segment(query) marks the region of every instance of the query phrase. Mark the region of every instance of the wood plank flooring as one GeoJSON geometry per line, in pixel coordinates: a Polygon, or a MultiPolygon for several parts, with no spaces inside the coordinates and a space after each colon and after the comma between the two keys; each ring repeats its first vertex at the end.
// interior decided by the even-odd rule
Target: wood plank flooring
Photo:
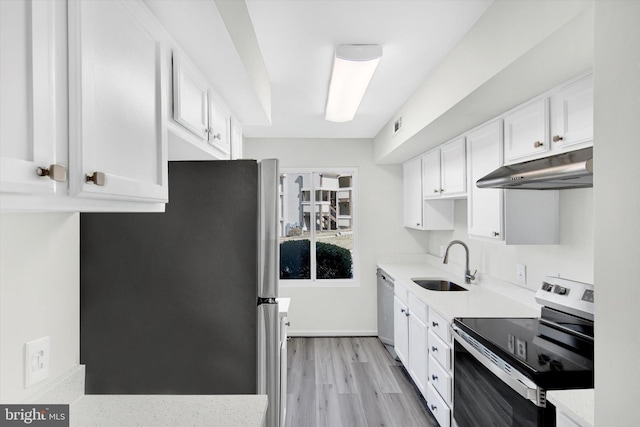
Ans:
{"type": "Polygon", "coordinates": [[[286,427],[433,427],[438,425],[426,408],[426,404],[400,364],[392,358],[377,337],[296,338],[292,338],[288,344],[288,391],[286,427]]]}

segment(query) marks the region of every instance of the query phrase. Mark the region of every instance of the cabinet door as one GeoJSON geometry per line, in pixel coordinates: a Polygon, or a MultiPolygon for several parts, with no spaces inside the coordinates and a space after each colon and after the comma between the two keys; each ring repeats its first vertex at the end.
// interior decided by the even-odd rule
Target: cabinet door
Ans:
{"type": "Polygon", "coordinates": [[[436,149],[426,154],[422,158],[422,180],[423,196],[425,199],[430,198],[440,198],[442,190],[441,183],[441,156],[440,149],[436,149]]]}
{"type": "Polygon", "coordinates": [[[582,143],[588,142],[593,140],[593,84],[592,75],[579,80],[551,97],[551,132],[553,143],[559,147],[564,147],[582,143]]]}
{"type": "Polygon", "coordinates": [[[497,120],[479,128],[467,135],[468,167],[469,184],[468,189],[468,229],[469,235],[497,240],[501,240],[503,233],[503,205],[504,189],[480,189],[476,185],[477,180],[501,166],[502,162],[501,149],[502,136],[501,131],[501,121],[497,120]]]}
{"type": "Polygon", "coordinates": [[[466,153],[465,138],[461,137],[443,145],[440,149],[441,157],[441,189],[443,197],[454,196],[459,196],[466,193],[466,153]]]}
{"type": "Polygon", "coordinates": [[[532,103],[506,115],[504,119],[504,133],[505,163],[510,163],[526,157],[546,152],[550,149],[548,142],[548,100],[545,98],[532,103]]]}
{"type": "Polygon", "coordinates": [[[173,57],[173,114],[175,120],[205,142],[208,138],[208,124],[209,116],[208,85],[205,79],[186,57],[182,53],[174,52],[173,57]]]}
{"type": "Polygon", "coordinates": [[[211,91],[209,91],[209,136],[208,143],[215,148],[222,152],[222,158],[229,159],[231,151],[230,144],[230,116],[218,105],[213,100],[214,98],[211,91]]]}
{"type": "Polygon", "coordinates": [[[406,162],[403,166],[403,202],[404,226],[409,228],[422,229],[422,206],[423,202],[422,195],[422,160],[419,158],[406,162]]]}
{"type": "Polygon", "coordinates": [[[45,167],[55,162],[55,134],[54,116],[55,89],[54,48],[55,44],[54,21],[54,2],[32,1],[0,1],[0,118],[0,191],[31,194],[38,193],[42,194],[53,193],[55,189],[54,181],[36,174],[37,167],[45,167]]]}
{"type": "Polygon", "coordinates": [[[142,1],[70,1],[68,5],[69,12],[70,170],[70,189],[74,196],[156,202],[167,201],[167,173],[166,108],[164,98],[166,94],[164,50],[159,42],[160,36],[157,23],[142,1]],[[86,177],[95,177],[93,182],[86,177]]]}
{"type": "Polygon", "coordinates": [[[427,326],[417,316],[410,312],[409,321],[409,358],[408,369],[416,385],[424,396],[426,392],[427,378],[428,351],[427,348],[427,326]]]}
{"type": "Polygon", "coordinates": [[[409,338],[408,315],[407,306],[403,303],[394,295],[394,348],[399,358],[404,365],[408,367],[409,338]]]}

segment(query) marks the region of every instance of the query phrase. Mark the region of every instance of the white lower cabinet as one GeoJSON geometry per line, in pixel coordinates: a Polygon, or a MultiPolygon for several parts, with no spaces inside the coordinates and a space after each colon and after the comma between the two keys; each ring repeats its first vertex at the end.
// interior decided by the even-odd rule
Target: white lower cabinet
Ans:
{"type": "Polygon", "coordinates": [[[449,322],[436,311],[429,307],[423,300],[396,281],[395,285],[394,310],[394,329],[395,351],[418,389],[426,400],[429,409],[437,420],[441,427],[449,427],[451,423],[452,393],[453,382],[452,365],[452,339],[449,329],[449,322]]]}
{"type": "Polygon", "coordinates": [[[409,363],[408,353],[409,351],[409,322],[408,318],[409,314],[407,305],[400,300],[397,295],[394,298],[394,347],[400,361],[407,367],[409,363]]]}
{"type": "Polygon", "coordinates": [[[451,409],[436,390],[431,383],[427,387],[426,399],[428,407],[431,412],[438,422],[441,427],[451,427],[451,409]]]}

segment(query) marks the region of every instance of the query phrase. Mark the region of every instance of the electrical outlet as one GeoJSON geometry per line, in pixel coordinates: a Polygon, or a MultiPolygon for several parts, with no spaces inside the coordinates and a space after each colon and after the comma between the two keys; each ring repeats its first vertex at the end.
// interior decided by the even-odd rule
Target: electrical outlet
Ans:
{"type": "Polygon", "coordinates": [[[50,339],[48,336],[43,338],[25,343],[25,388],[27,388],[34,384],[47,378],[49,373],[50,349],[50,339]]]}
{"type": "Polygon", "coordinates": [[[517,283],[520,285],[526,285],[526,265],[522,264],[517,264],[516,269],[517,283]]]}

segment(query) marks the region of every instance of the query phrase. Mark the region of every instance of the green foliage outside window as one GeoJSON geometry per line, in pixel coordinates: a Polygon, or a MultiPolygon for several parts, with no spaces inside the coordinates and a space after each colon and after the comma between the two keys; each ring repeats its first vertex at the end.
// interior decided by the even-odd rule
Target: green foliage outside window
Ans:
{"type": "MultiPolygon", "coordinates": [[[[352,266],[352,256],[349,250],[339,246],[327,243],[316,242],[316,279],[350,279],[353,277],[352,266]]],[[[310,242],[307,238],[303,240],[293,240],[280,243],[280,279],[310,279],[310,242]]]]}

